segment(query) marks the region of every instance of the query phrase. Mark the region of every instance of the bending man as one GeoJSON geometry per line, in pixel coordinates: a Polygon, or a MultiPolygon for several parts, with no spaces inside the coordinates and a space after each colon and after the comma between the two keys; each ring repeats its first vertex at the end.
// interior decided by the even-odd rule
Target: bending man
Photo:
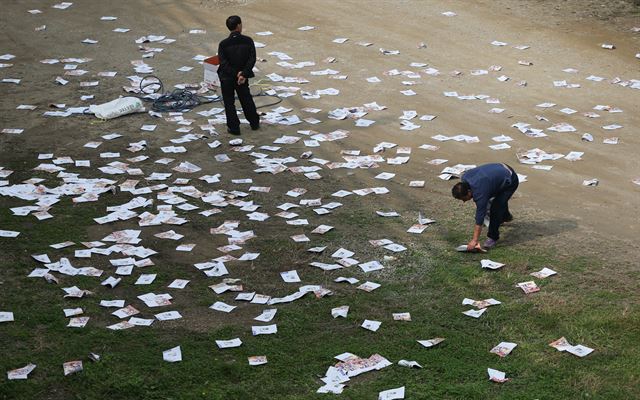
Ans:
{"type": "Polygon", "coordinates": [[[254,77],[253,68],[256,61],[256,52],[253,40],[249,37],[241,34],[242,30],[242,22],[240,16],[229,16],[226,21],[226,26],[231,31],[230,36],[220,42],[218,50],[219,63],[218,74],[220,79],[221,89],[226,116],[228,133],[240,135],[240,124],[235,105],[235,93],[237,93],[244,115],[249,122],[252,130],[258,130],[260,126],[259,117],[249,89],[248,79],[254,77]]]}
{"type": "Polygon", "coordinates": [[[502,223],[512,221],[513,217],[509,211],[508,202],[518,187],[519,181],[517,174],[510,166],[500,163],[492,163],[479,166],[468,171],[463,174],[460,181],[451,189],[453,197],[464,202],[473,199],[476,205],[475,226],[472,239],[467,246],[468,251],[479,247],[479,239],[490,199],[494,198],[490,207],[490,222],[486,240],[484,244],[485,249],[494,247],[499,239],[499,228],[502,223]]]}

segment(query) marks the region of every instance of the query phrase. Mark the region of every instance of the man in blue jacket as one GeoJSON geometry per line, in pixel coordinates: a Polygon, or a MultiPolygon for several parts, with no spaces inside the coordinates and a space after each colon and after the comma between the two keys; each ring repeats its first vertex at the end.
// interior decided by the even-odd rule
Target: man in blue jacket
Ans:
{"type": "Polygon", "coordinates": [[[254,77],[253,68],[256,62],[256,51],[254,41],[249,37],[241,34],[242,30],[242,22],[240,17],[235,15],[227,18],[226,25],[230,32],[230,36],[220,42],[218,50],[219,63],[218,74],[220,79],[221,89],[227,122],[227,131],[232,134],[240,135],[240,124],[235,105],[235,93],[237,93],[244,115],[249,122],[252,130],[258,130],[260,126],[259,117],[249,88],[248,79],[254,77]]]}
{"type": "Polygon", "coordinates": [[[508,202],[519,185],[518,175],[510,166],[500,163],[493,163],[480,166],[467,171],[463,174],[460,181],[451,189],[453,197],[464,202],[473,199],[476,205],[475,226],[472,239],[466,247],[470,251],[479,247],[479,239],[490,200],[493,199],[490,206],[490,222],[486,240],[484,244],[485,249],[494,247],[499,239],[499,228],[502,223],[512,221],[513,217],[509,211],[508,202]]]}

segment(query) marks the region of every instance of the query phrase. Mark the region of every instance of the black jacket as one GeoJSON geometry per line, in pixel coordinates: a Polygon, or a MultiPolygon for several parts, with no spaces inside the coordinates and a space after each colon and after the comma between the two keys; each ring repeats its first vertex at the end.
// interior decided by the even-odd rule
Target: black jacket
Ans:
{"type": "Polygon", "coordinates": [[[238,72],[242,71],[244,78],[252,78],[256,75],[252,71],[256,61],[256,52],[254,42],[250,37],[243,35],[238,32],[234,31],[225,39],[220,42],[218,50],[219,62],[218,74],[221,80],[236,80],[238,72]]]}

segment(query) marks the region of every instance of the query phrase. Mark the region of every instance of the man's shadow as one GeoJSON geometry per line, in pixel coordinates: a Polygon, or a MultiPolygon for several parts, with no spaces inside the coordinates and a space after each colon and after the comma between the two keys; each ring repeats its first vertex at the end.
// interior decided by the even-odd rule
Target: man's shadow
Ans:
{"type": "Polygon", "coordinates": [[[505,242],[512,244],[518,244],[525,243],[529,241],[535,240],[539,237],[544,237],[546,238],[559,235],[578,228],[577,220],[573,219],[564,218],[562,219],[554,219],[538,221],[515,221],[501,226],[501,230],[505,231],[505,242]]]}

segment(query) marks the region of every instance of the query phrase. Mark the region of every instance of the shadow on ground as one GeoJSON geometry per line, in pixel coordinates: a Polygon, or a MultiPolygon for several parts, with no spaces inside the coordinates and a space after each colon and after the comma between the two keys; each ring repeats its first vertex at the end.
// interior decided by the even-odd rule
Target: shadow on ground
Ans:
{"type": "Polygon", "coordinates": [[[521,221],[506,225],[505,227],[508,233],[505,237],[508,244],[519,244],[537,240],[541,237],[548,239],[550,237],[559,236],[569,231],[577,230],[578,226],[577,220],[566,218],[560,219],[551,219],[539,221],[521,221]]]}

